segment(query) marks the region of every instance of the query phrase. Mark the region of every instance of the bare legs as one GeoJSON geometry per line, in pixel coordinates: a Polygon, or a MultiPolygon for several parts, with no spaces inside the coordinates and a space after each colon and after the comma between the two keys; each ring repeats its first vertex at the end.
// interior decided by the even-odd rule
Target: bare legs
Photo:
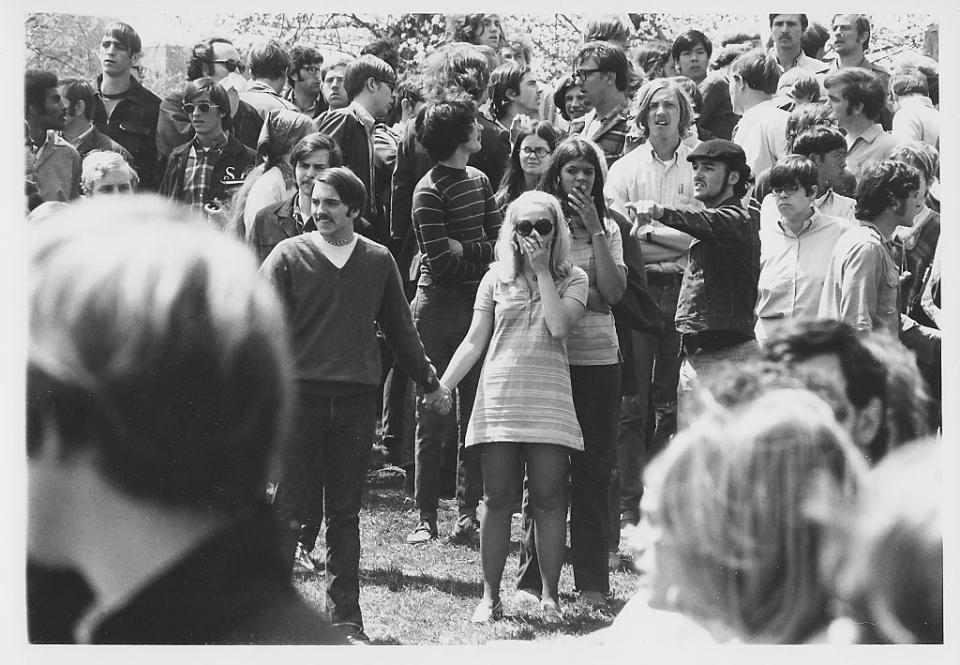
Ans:
{"type": "Polygon", "coordinates": [[[484,581],[484,601],[492,606],[499,602],[501,580],[509,547],[510,525],[513,507],[522,484],[525,464],[534,523],[536,548],[541,571],[543,599],[558,602],[558,587],[566,534],[566,479],[569,462],[569,449],[558,445],[526,443],[487,443],[480,446],[482,472],[485,496],[485,508],[480,527],[481,557],[484,581]]]}

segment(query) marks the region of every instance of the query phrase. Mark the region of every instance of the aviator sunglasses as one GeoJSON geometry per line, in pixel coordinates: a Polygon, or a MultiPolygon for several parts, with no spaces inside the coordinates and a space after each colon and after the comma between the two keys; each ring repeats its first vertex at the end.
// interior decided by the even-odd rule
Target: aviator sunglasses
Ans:
{"type": "Polygon", "coordinates": [[[530,235],[534,229],[535,229],[541,237],[550,234],[554,229],[554,222],[548,219],[539,219],[535,223],[528,220],[520,220],[516,225],[516,230],[519,235],[525,237],[530,235]]]}

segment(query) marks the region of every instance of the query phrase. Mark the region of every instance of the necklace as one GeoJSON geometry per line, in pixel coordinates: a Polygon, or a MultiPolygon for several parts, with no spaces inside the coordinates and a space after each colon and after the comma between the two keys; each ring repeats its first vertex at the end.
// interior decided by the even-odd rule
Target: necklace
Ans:
{"type": "Polygon", "coordinates": [[[351,234],[349,237],[341,241],[335,241],[327,239],[326,237],[321,235],[321,238],[327,243],[333,246],[338,246],[336,247],[344,246],[352,242],[354,238],[354,234],[351,234]]]}

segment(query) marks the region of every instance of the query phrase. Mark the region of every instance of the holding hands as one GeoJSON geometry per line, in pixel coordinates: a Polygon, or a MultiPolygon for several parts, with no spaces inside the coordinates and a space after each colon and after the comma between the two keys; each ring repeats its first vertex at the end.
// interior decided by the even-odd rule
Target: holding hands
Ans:
{"type": "Polygon", "coordinates": [[[441,383],[437,389],[429,393],[425,393],[422,397],[423,402],[426,407],[435,411],[442,415],[446,415],[452,407],[453,400],[452,397],[452,392],[441,383]]]}

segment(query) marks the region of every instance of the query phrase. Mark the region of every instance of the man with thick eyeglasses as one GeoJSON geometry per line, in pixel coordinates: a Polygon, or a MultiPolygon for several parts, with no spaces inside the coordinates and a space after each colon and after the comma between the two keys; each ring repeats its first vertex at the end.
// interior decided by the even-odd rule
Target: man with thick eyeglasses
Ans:
{"type": "Polygon", "coordinates": [[[132,69],[139,66],[142,48],[140,37],[130,25],[116,21],[105,29],[100,45],[101,74],[95,80],[96,95],[94,104],[93,123],[96,128],[120,144],[132,154],[135,168],[140,177],[140,189],[156,191],[160,178],[157,144],[157,125],[161,100],[157,95],[143,87],[131,73],[132,69]]]}
{"type": "Polygon", "coordinates": [[[626,93],[630,80],[630,69],[626,54],[620,47],[608,42],[595,41],[584,44],[575,61],[574,78],[583,89],[585,100],[593,107],[587,114],[571,123],[570,134],[579,134],[596,142],[603,151],[608,167],[639,144],[630,138],[632,118],[626,93]]]}
{"type": "Polygon", "coordinates": [[[207,76],[188,83],[181,112],[189,117],[195,135],[192,140],[174,149],[169,158],[160,191],[162,195],[179,200],[205,213],[221,226],[225,223],[228,211],[227,206],[236,187],[241,183],[246,171],[255,164],[256,153],[228,133],[232,120],[229,113],[229,98],[223,87],[207,76]]]}
{"type": "MultiPolygon", "coordinates": [[[[239,91],[244,90],[248,84],[242,74],[246,69],[236,47],[228,40],[222,37],[214,37],[198,43],[193,46],[187,65],[186,75],[189,82],[208,76],[227,90],[230,100],[231,126],[228,131],[247,147],[256,150],[263,121],[255,108],[239,98],[239,91]]],[[[190,119],[182,113],[183,97],[182,89],[165,96],[161,104],[158,125],[158,147],[164,163],[174,148],[189,141],[194,134],[190,119]]]]}
{"type": "Polygon", "coordinates": [[[299,111],[295,104],[283,98],[280,94],[287,82],[287,77],[292,67],[290,56],[276,40],[270,40],[253,48],[248,55],[251,79],[245,90],[240,92],[240,99],[252,105],[265,121],[268,110],[279,109],[299,111]]]}
{"type": "Polygon", "coordinates": [[[328,108],[321,94],[321,86],[322,80],[320,74],[324,59],[321,53],[312,47],[297,45],[290,52],[292,65],[287,76],[287,82],[288,86],[284,96],[287,101],[291,102],[303,113],[312,118],[316,118],[328,108]]]}
{"type": "Polygon", "coordinates": [[[381,202],[377,200],[377,191],[384,191],[384,186],[376,187],[373,133],[375,122],[385,119],[393,105],[393,91],[396,85],[396,74],[388,64],[373,55],[365,55],[347,65],[344,75],[344,87],[350,103],[346,108],[327,111],[317,119],[317,131],[332,137],[342,150],[344,165],[349,168],[361,179],[368,194],[363,217],[373,225],[372,238],[382,244],[387,244],[389,235],[381,202]]]}

